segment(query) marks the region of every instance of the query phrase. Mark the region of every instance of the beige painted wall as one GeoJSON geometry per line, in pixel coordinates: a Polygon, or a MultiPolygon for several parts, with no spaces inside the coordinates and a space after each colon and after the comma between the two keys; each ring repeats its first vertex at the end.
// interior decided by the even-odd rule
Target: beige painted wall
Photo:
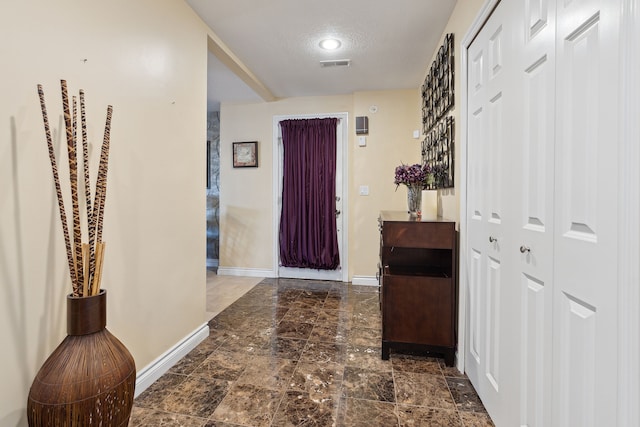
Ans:
{"type": "MultiPolygon", "coordinates": [[[[455,164],[454,175],[455,177],[454,188],[448,189],[438,190],[438,213],[443,217],[460,222],[460,196],[459,192],[460,186],[460,173],[461,165],[459,160],[461,151],[459,142],[461,141],[460,126],[461,121],[460,112],[461,103],[466,100],[461,100],[461,87],[467,82],[461,82],[461,43],[476,16],[486,0],[462,0],[458,1],[441,37],[438,47],[433,53],[432,59],[435,59],[439,48],[443,41],[446,34],[454,32],[455,52],[455,107],[451,113],[455,120],[455,164]]],[[[429,70],[427,69],[425,73],[425,77],[429,70]]]]}
{"type": "MultiPolygon", "coordinates": [[[[348,150],[349,210],[349,276],[375,276],[378,253],[377,214],[382,209],[406,209],[406,192],[403,187],[394,192],[393,175],[395,167],[402,162],[411,163],[420,162],[420,141],[412,138],[412,131],[420,128],[420,95],[418,90],[362,92],[341,96],[291,98],[269,103],[235,104],[223,104],[221,110],[221,220],[220,266],[224,268],[273,270],[273,243],[276,235],[273,229],[273,117],[281,115],[333,113],[345,112],[349,114],[348,150]],[[233,141],[259,141],[259,167],[255,169],[233,169],[231,161],[233,141]],[[355,116],[368,115],[370,128],[366,147],[358,147],[354,128],[355,116]],[[369,185],[370,196],[358,196],[359,185],[369,185]],[[378,112],[374,114],[368,111],[371,105],[378,106],[378,112]]],[[[435,194],[431,197],[425,192],[424,209],[435,209],[435,194]]]]}
{"type": "MultiPolygon", "coordinates": [[[[413,139],[413,130],[421,131],[421,105],[420,90],[408,90],[356,93],[354,101],[354,116],[365,115],[369,117],[369,135],[367,139],[367,147],[358,147],[356,138],[350,168],[351,185],[350,202],[350,228],[349,245],[353,276],[375,276],[379,255],[379,235],[377,218],[380,210],[407,210],[407,194],[406,187],[401,185],[396,189],[394,182],[395,167],[402,163],[407,164],[421,163],[421,138],[413,139]],[[359,185],[370,185],[370,196],[359,196],[359,185]],[[377,105],[377,113],[371,113],[369,107],[377,105]]],[[[423,191],[423,211],[435,211],[435,191],[423,191]]]]}
{"type": "Polygon", "coordinates": [[[281,115],[341,112],[350,111],[352,107],[352,95],[343,96],[292,98],[268,103],[264,102],[245,104],[221,104],[220,167],[220,267],[231,268],[272,270],[273,266],[273,152],[273,116],[281,115]],[[259,168],[232,168],[232,143],[239,141],[258,141],[259,168]]]}
{"type": "Polygon", "coordinates": [[[94,173],[108,103],[114,106],[104,239],[107,244],[103,282],[108,291],[108,328],[130,348],[139,370],[205,322],[205,154],[207,29],[184,2],[171,0],[114,0],[106,2],[27,0],[0,4],[0,56],[2,60],[0,111],[0,270],[0,426],[26,426],[25,410],[29,387],[37,370],[65,335],[65,296],[70,290],[65,252],[36,87],[39,82],[44,85],[49,117],[57,146],[63,144],[60,87],[59,79],[66,78],[72,93],[85,88],[94,173]]]}

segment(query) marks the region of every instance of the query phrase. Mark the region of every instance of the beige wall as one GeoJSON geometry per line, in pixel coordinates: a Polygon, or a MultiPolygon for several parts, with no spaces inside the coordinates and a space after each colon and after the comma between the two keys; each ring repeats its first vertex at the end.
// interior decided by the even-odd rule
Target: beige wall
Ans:
{"type": "MultiPolygon", "coordinates": [[[[373,92],[360,92],[355,94],[354,105],[354,116],[369,116],[369,134],[367,138],[367,147],[358,147],[355,134],[350,165],[350,228],[349,245],[352,276],[375,276],[379,255],[379,235],[377,219],[380,210],[407,210],[407,191],[405,186],[396,187],[394,180],[395,167],[402,163],[407,164],[421,163],[421,138],[413,139],[413,130],[421,131],[421,105],[420,90],[410,90],[373,92]],[[359,185],[370,185],[370,196],[359,196],[359,185]],[[369,109],[373,105],[377,106],[377,113],[371,113],[369,109]]],[[[423,191],[423,211],[435,210],[435,191],[423,191]]]]}
{"type": "MultiPolygon", "coordinates": [[[[461,45],[462,41],[478,13],[486,0],[459,0],[456,5],[442,35],[437,49],[433,52],[432,59],[435,59],[439,48],[443,41],[446,34],[454,32],[455,54],[455,108],[450,114],[455,118],[455,164],[454,175],[455,177],[454,188],[448,189],[438,190],[438,213],[443,217],[460,222],[460,173],[461,165],[459,160],[461,151],[460,146],[461,137],[460,128],[461,119],[460,114],[462,100],[461,95],[462,85],[467,83],[461,81],[461,45]]],[[[425,77],[429,70],[428,68],[425,73],[425,77]]]]}
{"type": "MultiPolygon", "coordinates": [[[[362,92],[341,96],[291,98],[269,103],[237,104],[223,104],[221,110],[221,220],[220,266],[224,268],[273,270],[273,248],[275,233],[273,229],[273,117],[281,115],[333,113],[344,112],[349,113],[348,150],[349,209],[349,276],[375,276],[378,253],[377,215],[380,209],[406,209],[406,190],[400,187],[396,193],[393,178],[395,166],[402,163],[420,162],[420,141],[412,138],[412,131],[420,129],[420,105],[419,90],[409,90],[362,92]],[[233,141],[259,141],[259,167],[255,169],[233,169],[231,162],[233,141]],[[366,147],[358,147],[354,128],[355,116],[369,116],[369,133],[366,147]],[[358,196],[359,185],[369,185],[370,196],[358,196]],[[370,105],[376,105],[379,111],[374,114],[369,111],[370,105]]],[[[435,209],[435,199],[425,192],[425,209],[435,209]]]]}
{"type": "Polygon", "coordinates": [[[114,0],[106,2],[27,0],[0,4],[0,54],[2,61],[0,112],[0,337],[0,426],[26,425],[25,410],[29,387],[37,370],[65,334],[65,296],[70,290],[66,259],[36,87],[43,83],[56,146],[63,144],[60,88],[59,79],[67,79],[72,93],[85,88],[94,173],[107,103],[114,106],[104,240],[107,244],[103,282],[108,291],[108,328],[130,348],[139,370],[205,322],[205,146],[207,29],[183,1],[167,0],[114,0]]]}
{"type": "Polygon", "coordinates": [[[325,97],[293,98],[269,103],[263,102],[239,105],[225,104],[221,105],[220,145],[220,267],[231,268],[272,270],[273,266],[273,153],[273,115],[303,114],[350,111],[352,104],[352,96],[325,97]],[[259,168],[232,168],[232,143],[240,141],[258,141],[259,168]]]}

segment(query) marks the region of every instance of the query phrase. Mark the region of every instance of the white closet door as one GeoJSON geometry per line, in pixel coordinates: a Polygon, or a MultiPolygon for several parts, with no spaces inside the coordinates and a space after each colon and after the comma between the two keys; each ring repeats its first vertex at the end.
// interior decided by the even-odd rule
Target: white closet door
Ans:
{"type": "Polygon", "coordinates": [[[520,426],[547,427],[551,425],[553,275],[553,196],[554,174],[555,108],[555,0],[531,0],[519,2],[520,32],[524,36],[522,48],[518,50],[519,55],[513,58],[517,63],[521,101],[517,122],[521,127],[520,136],[514,140],[514,148],[517,152],[514,160],[520,166],[516,180],[518,188],[512,200],[518,205],[517,244],[509,250],[516,253],[517,276],[513,280],[518,282],[521,289],[520,312],[520,387],[520,426]]]}
{"type": "Polygon", "coordinates": [[[617,173],[618,133],[617,126],[618,104],[620,3],[616,0],[557,0],[557,110],[559,119],[556,125],[556,182],[554,248],[554,339],[553,362],[554,400],[553,426],[582,427],[616,425],[617,315],[617,209],[618,204],[617,173]]]}
{"type": "Polygon", "coordinates": [[[622,0],[502,0],[468,49],[468,122],[467,245],[468,315],[465,369],[497,426],[591,426],[616,425],[618,340],[617,237],[618,176],[619,36],[622,0]]]}
{"type": "Polygon", "coordinates": [[[517,88],[515,63],[510,60],[521,46],[515,24],[509,18],[515,8],[516,2],[502,2],[493,13],[468,51],[469,118],[468,123],[468,180],[469,198],[467,206],[468,230],[468,297],[469,315],[466,371],[492,417],[498,425],[517,425],[519,420],[513,408],[518,406],[519,386],[519,332],[520,292],[519,285],[511,280],[516,274],[516,237],[513,232],[516,226],[513,198],[516,193],[517,166],[513,161],[513,141],[520,136],[521,130],[515,121],[520,100],[517,88]]]}
{"type": "Polygon", "coordinates": [[[467,290],[468,311],[466,319],[467,341],[465,345],[465,370],[472,383],[482,396],[480,384],[483,374],[484,354],[483,345],[485,330],[483,321],[486,293],[486,281],[487,221],[486,203],[483,194],[483,189],[487,188],[486,169],[487,141],[485,120],[486,110],[486,42],[484,34],[480,34],[468,50],[468,157],[467,186],[468,190],[467,211],[467,249],[466,258],[468,267],[467,290]]]}

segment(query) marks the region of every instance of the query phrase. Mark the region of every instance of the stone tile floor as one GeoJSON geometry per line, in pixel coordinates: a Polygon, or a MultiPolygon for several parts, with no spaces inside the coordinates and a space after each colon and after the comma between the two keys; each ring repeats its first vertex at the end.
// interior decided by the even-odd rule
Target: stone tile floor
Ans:
{"type": "Polygon", "coordinates": [[[381,321],[376,288],[339,283],[286,279],[265,279],[208,322],[211,335],[135,400],[130,426],[232,427],[237,426],[267,427],[294,426],[449,426],[464,427],[493,425],[474,389],[466,377],[455,369],[446,367],[440,359],[392,353],[389,361],[380,358],[381,321]]]}

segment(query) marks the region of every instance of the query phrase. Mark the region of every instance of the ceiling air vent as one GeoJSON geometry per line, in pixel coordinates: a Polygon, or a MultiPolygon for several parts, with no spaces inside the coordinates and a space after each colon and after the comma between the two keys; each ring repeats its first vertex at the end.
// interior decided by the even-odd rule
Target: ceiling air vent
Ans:
{"type": "Polygon", "coordinates": [[[350,66],[350,59],[342,59],[340,60],[326,60],[320,61],[320,64],[322,68],[333,67],[346,67],[350,66]]]}

